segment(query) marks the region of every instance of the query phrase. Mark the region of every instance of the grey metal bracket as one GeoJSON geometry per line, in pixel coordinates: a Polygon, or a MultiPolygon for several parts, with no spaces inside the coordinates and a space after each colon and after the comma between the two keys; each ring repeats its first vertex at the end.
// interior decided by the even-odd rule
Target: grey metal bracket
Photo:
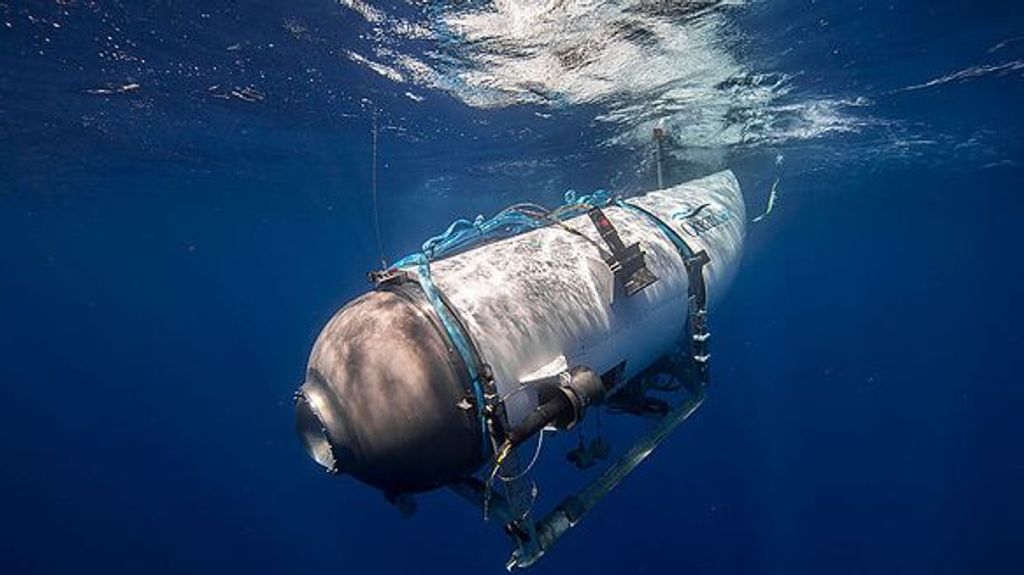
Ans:
{"type": "Polygon", "coordinates": [[[705,399],[705,388],[699,385],[688,385],[689,396],[661,419],[625,453],[580,491],[566,498],[544,517],[531,525],[536,536],[527,541],[512,538],[517,545],[506,565],[508,570],[529,567],[542,557],[559,539],[580,522],[587,512],[591,510],[659,446],[679,425],[685,421],[698,409],[705,399]]]}
{"type": "Polygon", "coordinates": [[[477,507],[487,510],[488,519],[499,523],[512,541],[514,549],[506,565],[507,570],[530,567],[542,557],[592,509],[631,473],[682,423],[695,413],[705,399],[706,388],[699,380],[683,382],[688,395],[634,443],[632,447],[578,492],[565,498],[540,520],[533,520],[529,509],[523,509],[503,493],[496,491],[489,492],[484,482],[474,476],[448,485],[450,489],[477,507]]]}

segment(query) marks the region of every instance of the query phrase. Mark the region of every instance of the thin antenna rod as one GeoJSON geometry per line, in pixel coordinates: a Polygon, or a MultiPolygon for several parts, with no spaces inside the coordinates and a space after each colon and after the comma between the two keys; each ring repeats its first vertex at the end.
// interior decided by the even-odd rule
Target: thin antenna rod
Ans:
{"type": "Polygon", "coordinates": [[[374,107],[373,114],[372,141],[371,187],[376,239],[378,246],[382,270],[386,269],[387,265],[382,242],[377,196],[377,159],[378,137],[378,111],[374,107]]]}

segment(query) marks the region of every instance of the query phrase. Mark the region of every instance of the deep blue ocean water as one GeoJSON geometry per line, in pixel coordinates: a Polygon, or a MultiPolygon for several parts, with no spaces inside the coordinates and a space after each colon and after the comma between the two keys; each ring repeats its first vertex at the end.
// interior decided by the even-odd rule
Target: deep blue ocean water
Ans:
{"type": "MultiPolygon", "coordinates": [[[[652,127],[669,132],[666,178],[672,183],[727,167],[736,171],[751,217],[764,213],[774,186],[774,208],[750,226],[740,273],[713,317],[714,384],[702,409],[533,570],[537,573],[1020,573],[1024,565],[1024,461],[1021,227],[1024,223],[1024,10],[1010,2],[502,2],[373,4],[304,0],[297,2],[1,2],[0,17],[0,570],[6,573],[499,573],[507,555],[507,540],[460,500],[444,491],[422,497],[417,515],[405,520],[376,492],[348,478],[329,478],[309,460],[294,437],[292,399],[316,333],[340,305],[369,288],[364,275],[379,263],[370,192],[372,123],[380,117],[379,196],[385,257],[403,256],[455,218],[489,214],[514,201],[557,204],[566,189],[635,193],[654,187],[652,127]]],[[[541,461],[541,490],[555,492],[567,466],[553,449],[541,461]]]]}

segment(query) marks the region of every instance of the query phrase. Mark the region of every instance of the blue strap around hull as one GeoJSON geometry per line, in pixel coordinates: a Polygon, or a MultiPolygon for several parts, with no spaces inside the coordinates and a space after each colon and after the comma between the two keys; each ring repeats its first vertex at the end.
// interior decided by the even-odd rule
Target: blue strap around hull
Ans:
{"type": "Polygon", "coordinates": [[[484,392],[472,344],[463,328],[443,299],[440,291],[432,280],[428,258],[422,254],[415,254],[403,260],[416,265],[416,279],[441,322],[449,338],[466,367],[471,385],[477,417],[480,427],[483,454],[486,459],[491,452],[487,422],[484,411],[484,392]]]}
{"type": "Polygon", "coordinates": [[[678,233],[657,216],[645,209],[630,203],[618,200],[615,205],[631,210],[644,216],[650,221],[666,236],[670,239],[685,260],[694,257],[694,252],[678,233]]]}

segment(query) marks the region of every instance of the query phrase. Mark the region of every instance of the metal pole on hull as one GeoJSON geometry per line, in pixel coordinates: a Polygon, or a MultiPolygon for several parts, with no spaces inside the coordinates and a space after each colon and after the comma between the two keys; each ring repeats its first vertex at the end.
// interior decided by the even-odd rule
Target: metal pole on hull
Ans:
{"type": "Polygon", "coordinates": [[[663,142],[666,137],[664,130],[660,127],[655,127],[653,131],[653,137],[656,144],[656,148],[655,152],[656,156],[657,174],[657,185],[659,190],[664,189],[663,172],[663,142]]]}

